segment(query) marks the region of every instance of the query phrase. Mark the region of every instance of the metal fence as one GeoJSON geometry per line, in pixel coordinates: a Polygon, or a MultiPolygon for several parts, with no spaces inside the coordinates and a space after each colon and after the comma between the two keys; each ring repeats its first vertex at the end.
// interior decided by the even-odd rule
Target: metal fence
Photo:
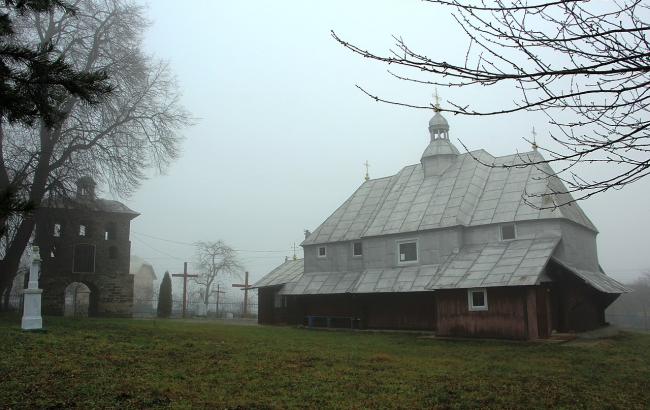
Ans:
{"type": "MultiPolygon", "coordinates": [[[[223,318],[227,319],[234,318],[257,318],[257,313],[258,307],[257,303],[248,303],[245,311],[243,302],[229,302],[211,303],[207,304],[207,307],[204,303],[197,301],[187,301],[186,317],[201,317],[219,319],[223,318]]],[[[156,298],[149,300],[135,300],[133,307],[133,317],[152,317],[156,316],[158,301],[156,298]]],[[[174,299],[172,303],[172,317],[182,317],[182,300],[178,300],[174,299]]]]}

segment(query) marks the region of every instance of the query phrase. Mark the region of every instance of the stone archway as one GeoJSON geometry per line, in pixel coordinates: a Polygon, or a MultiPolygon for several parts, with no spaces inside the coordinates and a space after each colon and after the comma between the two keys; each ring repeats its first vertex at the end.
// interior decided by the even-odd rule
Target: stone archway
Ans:
{"type": "Polygon", "coordinates": [[[95,311],[94,306],[95,295],[89,286],[81,282],[72,282],[64,289],[64,316],[69,317],[84,317],[93,316],[95,311]]]}

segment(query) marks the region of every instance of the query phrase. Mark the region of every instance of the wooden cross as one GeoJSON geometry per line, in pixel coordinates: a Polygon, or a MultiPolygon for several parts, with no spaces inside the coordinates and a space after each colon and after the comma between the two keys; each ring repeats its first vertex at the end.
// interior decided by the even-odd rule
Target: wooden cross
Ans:
{"type": "Polygon", "coordinates": [[[173,277],[183,277],[183,294],[182,315],[184,319],[186,316],[187,302],[187,278],[196,278],[199,276],[195,274],[189,275],[188,272],[188,262],[184,262],[184,274],[172,274],[173,277]]]}
{"type": "Polygon", "coordinates": [[[249,272],[245,271],[245,279],[244,284],[232,284],[232,287],[241,288],[244,290],[244,302],[243,313],[245,317],[247,315],[248,305],[248,289],[250,289],[249,283],[248,278],[249,280],[249,272]]]}

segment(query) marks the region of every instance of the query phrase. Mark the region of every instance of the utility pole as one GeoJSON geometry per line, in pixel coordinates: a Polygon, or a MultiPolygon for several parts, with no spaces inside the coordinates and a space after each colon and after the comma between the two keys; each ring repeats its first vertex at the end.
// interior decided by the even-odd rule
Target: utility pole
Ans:
{"type": "Polygon", "coordinates": [[[248,289],[250,289],[249,283],[248,278],[249,280],[249,272],[245,271],[245,279],[244,284],[233,284],[232,287],[241,288],[244,290],[244,298],[243,315],[245,316],[247,315],[248,305],[248,289]]]}
{"type": "Polygon", "coordinates": [[[187,301],[187,282],[188,278],[195,278],[199,276],[195,274],[191,275],[188,274],[188,262],[184,262],[184,274],[172,274],[173,277],[183,277],[183,291],[182,314],[183,319],[186,317],[187,301]]]}

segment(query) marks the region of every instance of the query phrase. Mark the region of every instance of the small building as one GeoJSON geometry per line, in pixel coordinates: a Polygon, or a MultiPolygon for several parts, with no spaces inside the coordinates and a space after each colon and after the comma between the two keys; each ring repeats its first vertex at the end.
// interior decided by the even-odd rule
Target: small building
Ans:
{"type": "Polygon", "coordinates": [[[42,270],[39,284],[43,290],[43,310],[44,314],[61,315],[71,310],[66,307],[66,301],[74,303],[73,314],[79,316],[131,316],[133,301],[133,276],[129,274],[130,248],[130,221],[140,215],[117,201],[96,198],[95,193],[95,183],[91,178],[85,177],[78,180],[76,198],[50,202],[36,212],[36,232],[35,243],[40,247],[42,260],[42,270]],[[78,312],[79,300],[87,300],[85,308],[88,312],[78,312]],[[78,294],[85,295],[80,299],[78,294]]]}
{"type": "Polygon", "coordinates": [[[157,302],[154,292],[154,283],[157,279],[154,268],[151,264],[136,256],[132,255],[130,265],[130,272],[134,279],[133,304],[133,314],[148,315],[154,313],[157,302]]]}
{"type": "Polygon", "coordinates": [[[367,180],[303,242],[305,260],[287,261],[253,285],[259,289],[259,322],[386,329],[408,329],[434,331],[442,336],[532,339],[548,337],[553,331],[564,332],[594,329],[605,324],[604,309],[627,289],[602,271],[598,261],[596,241],[597,229],[577,203],[572,203],[564,185],[548,164],[524,165],[544,159],[537,150],[522,154],[495,157],[483,150],[462,153],[450,142],[448,121],[437,111],[429,123],[430,140],[418,164],[407,166],[393,176],[367,180]]]}

